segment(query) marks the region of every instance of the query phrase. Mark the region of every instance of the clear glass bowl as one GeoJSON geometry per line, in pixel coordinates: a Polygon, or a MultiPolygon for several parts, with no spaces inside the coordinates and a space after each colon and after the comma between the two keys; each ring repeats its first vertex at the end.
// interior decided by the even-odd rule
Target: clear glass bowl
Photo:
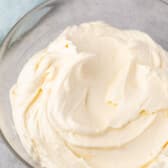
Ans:
{"type": "Polygon", "coordinates": [[[136,29],[146,32],[157,42],[166,49],[168,49],[168,1],[164,0],[115,0],[50,0],[42,4],[24,16],[13,28],[9,33],[3,43],[0,49],[0,129],[5,140],[8,145],[25,165],[29,165],[31,167],[39,167],[38,163],[34,162],[27,154],[22,145],[16,132],[13,122],[9,99],[9,90],[15,82],[20,71],[27,60],[35,53],[39,50],[47,46],[49,42],[56,38],[59,33],[67,26],[84,22],[101,20],[119,28],[136,29]]]}

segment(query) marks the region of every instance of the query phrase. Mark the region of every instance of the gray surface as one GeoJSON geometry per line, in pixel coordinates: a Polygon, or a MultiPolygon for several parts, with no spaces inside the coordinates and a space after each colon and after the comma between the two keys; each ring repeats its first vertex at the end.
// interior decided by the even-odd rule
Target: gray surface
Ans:
{"type": "MultiPolygon", "coordinates": [[[[112,3],[110,5],[116,6],[120,5],[121,9],[121,14],[116,7],[113,13],[119,15],[121,19],[122,17],[125,18],[121,20],[119,19],[113,18],[113,25],[119,26],[124,25],[123,27],[126,28],[139,28],[139,29],[148,33],[159,43],[165,48],[168,49],[168,44],[167,37],[166,38],[163,36],[167,36],[168,28],[166,25],[167,25],[167,18],[161,17],[163,15],[168,15],[168,6],[162,2],[159,3],[159,0],[112,0],[108,2],[112,3]],[[156,20],[151,20],[151,16],[155,15],[157,22],[154,21],[156,20]],[[150,9],[156,9],[157,13],[153,14],[150,9]],[[160,34],[156,33],[156,30],[160,30],[161,29],[162,31],[160,34]],[[136,7],[139,7],[139,11],[135,11],[136,7]],[[148,29],[153,26],[155,27],[152,29],[148,29]],[[149,25],[146,28],[145,25],[149,25]],[[129,22],[131,24],[126,24],[129,22]],[[127,9],[131,9],[132,10],[127,10],[127,9]],[[137,18],[136,20],[133,18],[137,18]],[[144,18],[145,16],[145,19],[141,19],[144,18]],[[130,16],[129,18],[127,17],[130,16]],[[166,26],[161,26],[164,25],[166,26]]],[[[26,168],[23,163],[21,163],[7,147],[4,143],[0,137],[0,168],[26,168]]],[[[93,4],[99,6],[98,10],[104,11],[103,2],[102,4],[103,0],[97,0],[98,4],[93,4]]],[[[78,9],[79,11],[79,8],[74,5],[74,9],[78,9]]],[[[74,20],[77,19],[74,16],[74,20]]],[[[81,9],[83,7],[81,6],[80,6],[81,9]]],[[[84,4],[85,0],[83,0],[84,4]]],[[[107,15],[107,19],[108,21],[108,17],[107,15]]],[[[165,1],[167,0],[162,0],[165,1]]],[[[82,13],[81,16],[82,18],[82,13]]]]}
{"type": "Polygon", "coordinates": [[[0,136],[0,168],[27,168],[29,167],[24,166],[22,162],[17,159],[15,155],[11,152],[4,142],[0,136]]]}

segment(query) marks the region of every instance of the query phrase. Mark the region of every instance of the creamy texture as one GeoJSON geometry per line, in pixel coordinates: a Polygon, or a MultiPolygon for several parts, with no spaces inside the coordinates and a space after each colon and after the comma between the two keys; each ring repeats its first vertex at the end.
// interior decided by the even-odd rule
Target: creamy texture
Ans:
{"type": "Polygon", "coordinates": [[[13,112],[13,116],[17,131],[25,148],[32,157],[40,162],[43,167],[52,168],[168,168],[168,152],[167,148],[168,136],[168,54],[146,34],[138,31],[119,30],[101,22],[93,22],[69,27],[54,41],[49,46],[33,56],[24,67],[20,74],[16,84],[11,89],[10,95],[13,112]]]}

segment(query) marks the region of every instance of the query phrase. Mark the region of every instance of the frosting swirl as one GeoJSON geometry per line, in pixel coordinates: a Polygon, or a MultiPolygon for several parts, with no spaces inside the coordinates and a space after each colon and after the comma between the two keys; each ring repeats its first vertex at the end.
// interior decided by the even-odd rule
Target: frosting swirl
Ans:
{"type": "Polygon", "coordinates": [[[12,88],[10,94],[14,120],[16,128],[24,146],[31,156],[42,164],[42,166],[49,168],[113,168],[154,168],[154,165],[163,168],[159,165],[168,165],[167,143],[168,139],[168,101],[168,54],[146,34],[138,31],[117,29],[101,22],[93,22],[69,27],[54,41],[46,48],[34,55],[24,67],[19,76],[17,82],[12,88]]]}

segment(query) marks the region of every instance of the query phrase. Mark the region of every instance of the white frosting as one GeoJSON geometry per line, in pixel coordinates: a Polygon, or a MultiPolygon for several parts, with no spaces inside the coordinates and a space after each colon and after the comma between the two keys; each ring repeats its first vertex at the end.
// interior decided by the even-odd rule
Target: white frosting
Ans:
{"type": "Polygon", "coordinates": [[[119,30],[101,22],[96,22],[92,23],[86,23],[79,26],[73,26],[68,28],[53,42],[49,46],[32,57],[24,67],[16,83],[11,90],[10,95],[13,112],[13,116],[17,131],[25,148],[33,158],[39,161],[44,167],[51,168],[140,168],[166,168],[160,164],[168,165],[168,156],[165,155],[165,145],[168,141],[168,60],[167,53],[146,34],[138,31],[119,30]]]}

